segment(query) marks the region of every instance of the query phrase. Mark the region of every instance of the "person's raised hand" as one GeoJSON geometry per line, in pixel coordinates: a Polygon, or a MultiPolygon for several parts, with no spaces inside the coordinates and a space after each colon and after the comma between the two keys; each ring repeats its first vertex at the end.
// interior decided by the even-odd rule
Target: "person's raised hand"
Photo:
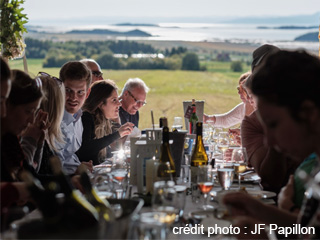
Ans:
{"type": "Polygon", "coordinates": [[[132,131],[134,127],[134,124],[130,122],[128,122],[124,124],[119,128],[118,132],[119,130],[120,137],[123,137],[128,135],[131,134],[132,131]]]}
{"type": "Polygon", "coordinates": [[[45,133],[45,132],[50,125],[49,121],[48,120],[48,113],[40,109],[37,114],[33,123],[29,124],[27,128],[23,131],[22,136],[25,137],[30,137],[34,139],[39,144],[40,144],[44,141],[45,133]]]}

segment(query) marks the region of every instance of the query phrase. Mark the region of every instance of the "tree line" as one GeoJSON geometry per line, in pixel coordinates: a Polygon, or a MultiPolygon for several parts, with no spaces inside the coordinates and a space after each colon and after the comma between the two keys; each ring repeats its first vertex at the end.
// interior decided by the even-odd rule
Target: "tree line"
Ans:
{"type": "Polygon", "coordinates": [[[43,41],[26,37],[25,41],[26,45],[26,54],[28,58],[33,58],[44,59],[43,63],[43,67],[61,67],[66,61],[77,60],[85,58],[93,58],[105,69],[163,69],[176,70],[180,69],[189,70],[206,70],[203,68],[201,69],[197,54],[187,51],[187,48],[180,47],[168,49],[161,51],[148,44],[140,43],[133,41],[87,41],[85,42],[79,41],[54,42],[49,40],[43,41]],[[162,53],[166,58],[133,58],[130,56],[134,53],[142,53],[147,54],[162,53]],[[114,54],[126,54],[129,58],[122,58],[114,57],[114,54]]]}

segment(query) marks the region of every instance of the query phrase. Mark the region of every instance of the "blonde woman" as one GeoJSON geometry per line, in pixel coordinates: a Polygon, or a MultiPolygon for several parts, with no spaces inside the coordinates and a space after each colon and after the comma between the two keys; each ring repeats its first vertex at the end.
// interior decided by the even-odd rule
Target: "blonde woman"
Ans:
{"type": "Polygon", "coordinates": [[[121,104],[118,97],[117,88],[114,82],[110,80],[102,80],[96,82],[91,85],[91,91],[89,96],[84,103],[82,119],[83,127],[82,144],[77,154],[81,162],[85,161],[86,162],[92,160],[94,165],[100,164],[100,160],[104,159],[109,155],[107,154],[111,144],[121,138],[130,134],[135,124],[128,122],[121,126],[114,127],[113,123],[111,120],[119,117],[119,108],[121,104]]]}
{"type": "Polygon", "coordinates": [[[49,158],[53,155],[58,151],[57,146],[58,143],[63,143],[63,137],[60,126],[63,116],[64,112],[65,98],[65,89],[64,85],[60,79],[43,72],[39,72],[39,77],[42,82],[42,88],[44,96],[41,102],[40,109],[48,113],[49,125],[48,129],[45,133],[45,141],[44,143],[42,159],[39,163],[39,173],[44,174],[50,174],[52,173],[49,161],[49,158]]]}
{"type": "Polygon", "coordinates": [[[248,103],[247,98],[247,94],[243,87],[243,84],[247,78],[248,78],[251,73],[249,72],[245,72],[247,73],[242,74],[239,79],[239,84],[237,88],[238,93],[240,98],[242,102],[235,106],[234,108],[227,112],[222,114],[218,114],[210,115],[204,114],[203,120],[206,123],[210,121],[214,123],[211,123],[216,127],[229,128],[237,124],[241,123],[244,117],[250,115],[253,111],[253,107],[248,103]]]}

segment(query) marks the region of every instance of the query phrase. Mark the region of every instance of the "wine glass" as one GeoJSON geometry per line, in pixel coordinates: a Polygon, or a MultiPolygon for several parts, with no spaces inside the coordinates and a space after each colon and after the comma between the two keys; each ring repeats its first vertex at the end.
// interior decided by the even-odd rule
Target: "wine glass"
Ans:
{"type": "Polygon", "coordinates": [[[213,187],[213,177],[211,169],[211,166],[205,165],[203,165],[198,167],[198,170],[197,183],[200,190],[203,194],[204,198],[204,205],[201,207],[206,210],[207,209],[213,208],[213,206],[207,204],[207,198],[208,194],[211,190],[213,187]]]}
{"type": "Polygon", "coordinates": [[[228,132],[220,132],[218,136],[218,141],[217,145],[219,150],[222,151],[223,163],[224,166],[225,164],[225,153],[226,151],[229,147],[230,141],[228,132]]]}
{"type": "Polygon", "coordinates": [[[119,151],[114,153],[113,157],[113,161],[112,172],[111,172],[113,179],[113,184],[114,190],[118,199],[124,197],[128,181],[127,182],[128,170],[128,165],[125,158],[124,151],[119,151]]]}
{"type": "Polygon", "coordinates": [[[235,172],[235,173],[238,177],[238,178],[239,190],[241,186],[241,176],[240,174],[246,171],[247,164],[248,160],[246,149],[247,148],[241,147],[237,148],[235,148],[232,153],[232,160],[235,172]]]}
{"type": "Polygon", "coordinates": [[[152,210],[155,212],[159,212],[162,217],[159,217],[158,221],[162,223],[164,223],[168,226],[175,222],[176,218],[178,218],[180,209],[178,200],[178,196],[175,187],[175,183],[172,181],[159,181],[154,183],[154,189],[152,197],[152,210]]]}
{"type": "Polygon", "coordinates": [[[212,143],[214,146],[214,154],[212,155],[219,154],[217,147],[218,143],[218,139],[220,131],[221,132],[223,132],[223,129],[219,127],[215,127],[213,128],[212,137],[212,143]]]}

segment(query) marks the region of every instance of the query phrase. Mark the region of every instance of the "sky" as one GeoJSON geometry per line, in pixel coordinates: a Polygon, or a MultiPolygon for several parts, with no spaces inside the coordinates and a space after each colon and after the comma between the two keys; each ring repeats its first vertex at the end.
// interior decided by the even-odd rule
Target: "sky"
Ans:
{"type": "Polygon", "coordinates": [[[62,22],[67,19],[78,19],[84,21],[88,21],[101,18],[114,19],[118,21],[123,18],[123,21],[135,19],[141,22],[145,19],[147,23],[151,19],[165,18],[169,19],[184,18],[198,18],[209,17],[211,18],[261,16],[277,16],[304,15],[313,14],[320,11],[320,0],[266,0],[262,1],[258,0],[26,0],[23,6],[29,18],[30,24],[39,23],[58,22],[62,22]]]}

